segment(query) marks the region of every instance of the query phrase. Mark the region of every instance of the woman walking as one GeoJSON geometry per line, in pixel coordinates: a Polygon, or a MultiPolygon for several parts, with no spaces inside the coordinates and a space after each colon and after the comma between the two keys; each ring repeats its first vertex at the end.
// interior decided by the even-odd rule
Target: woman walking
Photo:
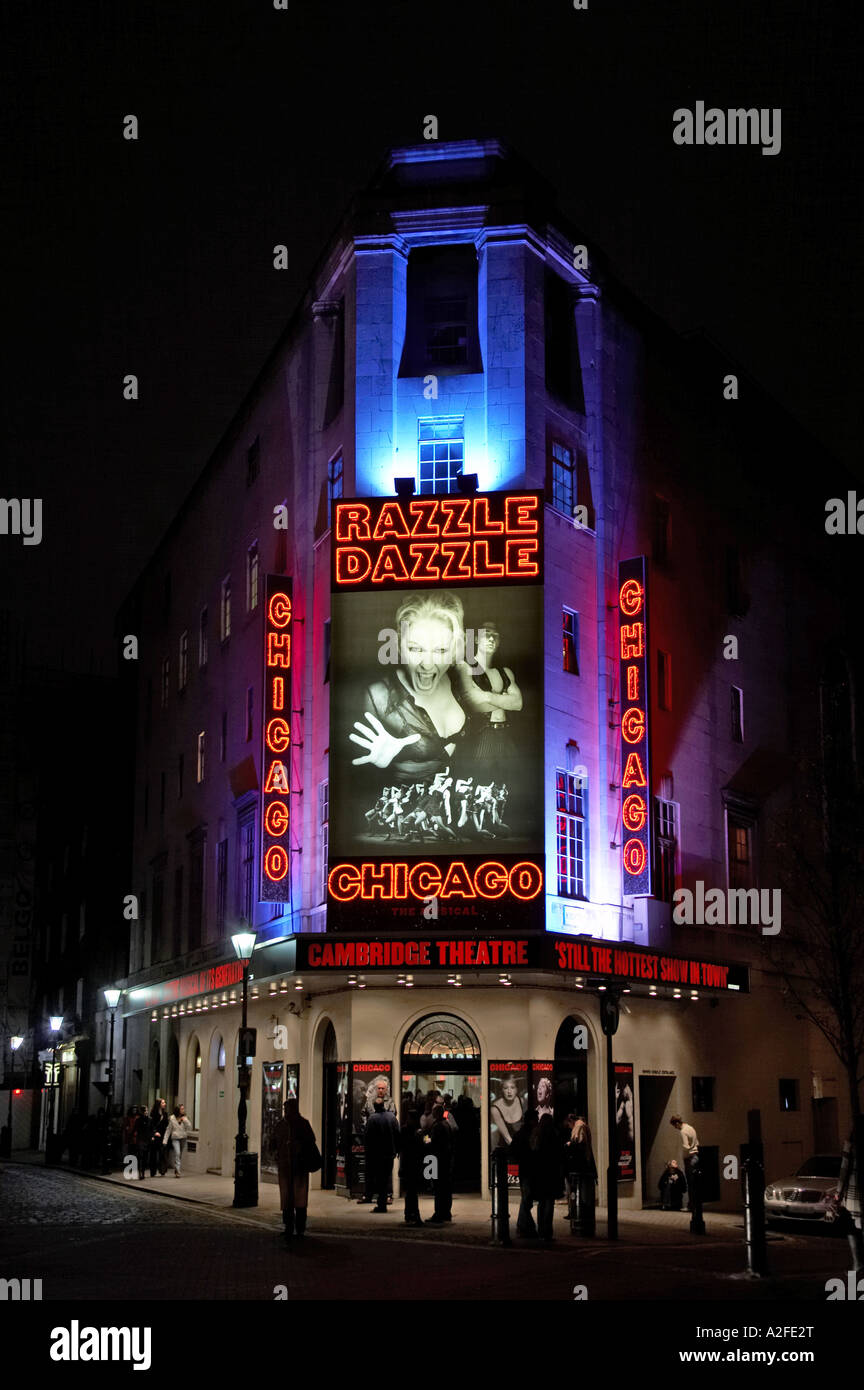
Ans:
{"type": "Polygon", "coordinates": [[[177,1105],[167,1124],[163,1140],[163,1145],[173,1150],[175,1178],[181,1178],[181,1161],[191,1127],[183,1105],[177,1105]]]}
{"type": "Polygon", "coordinates": [[[273,1142],[277,1157],[280,1194],[285,1239],[289,1240],[295,1235],[303,1237],[306,1227],[310,1171],[318,1171],[321,1161],[311,1124],[300,1115],[297,1099],[291,1098],[284,1103],[284,1117],[274,1128],[273,1142]]]}

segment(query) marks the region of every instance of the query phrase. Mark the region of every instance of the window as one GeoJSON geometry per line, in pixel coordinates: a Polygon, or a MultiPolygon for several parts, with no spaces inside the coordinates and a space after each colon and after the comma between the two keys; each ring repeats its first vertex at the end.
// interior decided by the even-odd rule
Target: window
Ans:
{"type": "Polygon", "coordinates": [[[799,1085],[797,1079],[788,1079],[779,1079],[779,1103],[781,1111],[790,1112],[799,1111],[799,1085]]]}
{"type": "Polygon", "coordinates": [[[733,741],[740,743],[744,742],[743,729],[743,692],[739,687],[731,686],[731,736],[733,741]]]}
{"type": "Polygon", "coordinates": [[[330,677],[331,642],[331,620],[327,619],[324,623],[323,628],[323,649],[324,671],[323,680],[325,684],[329,683],[330,677]]]}
{"type": "Polygon", "coordinates": [[[254,811],[247,811],[239,827],[239,891],[238,912],[248,923],[252,923],[253,909],[254,862],[254,811]]]}
{"type": "Polygon", "coordinates": [[[419,494],[455,492],[456,488],[456,479],[463,469],[464,457],[464,416],[419,419],[419,494]]]}
{"type": "Polygon", "coordinates": [[[245,739],[247,742],[252,740],[254,723],[254,688],[250,686],[247,689],[246,695],[245,718],[245,739]]]}
{"type": "Polygon", "coordinates": [[[228,724],[228,719],[227,712],[223,711],[221,716],[220,739],[220,762],[225,763],[227,754],[228,724]]]}
{"type": "Polygon", "coordinates": [[[183,793],[184,771],[184,756],[182,752],[178,755],[177,768],[177,791],[178,799],[182,799],[183,793]]]}
{"type": "Polygon", "coordinates": [[[201,1082],[202,1062],[200,1046],[196,1044],[193,1090],[192,1121],[192,1130],[198,1130],[201,1122],[201,1082]]]}
{"type": "Polygon", "coordinates": [[[216,927],[220,932],[224,929],[227,906],[228,860],[228,842],[227,838],[217,843],[216,882],[216,927]]]}
{"type": "Polygon", "coordinates": [[[220,639],[223,643],[230,638],[231,628],[231,580],[230,575],[223,579],[221,587],[220,614],[220,639]]]}
{"type": "Polygon", "coordinates": [[[676,874],[679,832],[679,808],[676,802],[658,797],[655,801],[655,897],[664,902],[671,903],[676,884],[676,874]]]}
{"type": "Polygon", "coordinates": [[[197,754],[196,779],[199,784],[204,781],[205,773],[205,731],[200,731],[198,735],[197,744],[197,754]]]}
{"type": "Polygon", "coordinates": [[[714,1094],[715,1078],[711,1076],[693,1076],[691,1080],[692,1088],[692,1111],[697,1112],[710,1112],[714,1110],[714,1094]]]}
{"type": "Polygon", "coordinates": [[[247,583],[247,611],[252,612],[257,607],[259,598],[259,574],[260,566],[258,542],[256,540],[249,548],[247,552],[247,571],[246,575],[247,583]]]}
{"type": "Polygon", "coordinates": [[[558,441],[553,440],[551,447],[551,486],[552,506],[569,517],[573,517],[576,498],[574,460],[570,449],[558,441]]]}
{"type": "Polygon", "coordinates": [[[319,814],[321,853],[321,876],[319,884],[319,902],[327,902],[327,889],[329,846],[329,780],[324,780],[319,785],[319,814]]]}
{"type": "Polygon", "coordinates": [[[553,272],[546,272],[544,297],[545,381],[547,391],[581,414],[586,413],[574,309],[575,305],[573,291],[570,285],[553,272]]]}
{"type": "Polygon", "coordinates": [[[199,622],[198,664],[200,669],[206,668],[208,661],[208,610],[206,606],[201,610],[199,622]]]}
{"type": "Polygon", "coordinates": [[[178,690],[182,692],[186,687],[188,679],[188,631],[184,630],[181,634],[179,640],[178,663],[178,690]]]}
{"type": "Polygon", "coordinates": [[[756,881],[754,857],[755,815],[745,812],[739,808],[727,806],[726,812],[727,828],[727,846],[728,888],[733,889],[748,889],[757,887],[756,881]]]}
{"type": "Polygon", "coordinates": [[[168,656],[162,661],[161,676],[161,704],[162,708],[166,708],[168,704],[170,679],[170,662],[168,656]]]}
{"type": "Polygon", "coordinates": [[[247,487],[251,485],[259,475],[260,463],[260,438],[256,436],[251,445],[247,448],[246,459],[246,479],[247,487]]]}
{"type": "Polygon", "coordinates": [[[669,554],[669,530],[670,510],[668,502],[663,497],[655,496],[653,505],[652,526],[652,560],[657,565],[665,566],[668,562],[669,554]]]}
{"type": "Polygon", "coordinates": [[[556,775],[557,846],[557,861],[558,895],[583,899],[587,896],[586,885],[586,823],[587,791],[586,778],[557,768],[556,775]]]}
{"type": "Polygon", "coordinates": [[[333,503],[343,497],[343,456],[341,450],[328,461],[327,496],[327,526],[330,527],[332,523],[332,513],[333,503]]]}
{"type": "Polygon", "coordinates": [[[482,371],[477,326],[477,256],[475,246],[463,244],[412,249],[409,258],[406,288],[406,324],[405,341],[399,371],[401,377],[420,376],[440,370],[474,372],[482,371]]]}
{"type": "Polygon", "coordinates": [[[563,670],[569,673],[579,675],[579,668],[578,613],[565,607],[562,610],[562,656],[563,670]]]}
{"type": "Polygon", "coordinates": [[[672,690],[671,657],[669,653],[658,648],[657,653],[657,692],[658,708],[669,711],[672,707],[672,690]]]}

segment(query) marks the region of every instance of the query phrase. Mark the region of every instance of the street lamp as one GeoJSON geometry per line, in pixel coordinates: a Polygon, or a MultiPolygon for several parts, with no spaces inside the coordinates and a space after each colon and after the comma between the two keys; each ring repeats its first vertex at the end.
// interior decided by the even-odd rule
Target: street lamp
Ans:
{"type": "Polygon", "coordinates": [[[5,1158],[10,1158],[12,1147],[12,1096],[13,1092],[12,1081],[12,1076],[14,1065],[14,1055],[24,1042],[24,1037],[17,1035],[12,1035],[9,1040],[10,1052],[10,1064],[8,1080],[9,1092],[7,1126],[3,1132],[2,1147],[0,1154],[5,1158]]]}
{"type": "Polygon", "coordinates": [[[237,958],[244,963],[238,1075],[239,1094],[238,1115],[238,1130],[235,1142],[235,1185],[234,1206],[257,1206],[257,1174],[250,1169],[250,1161],[245,1159],[248,1149],[248,1137],[246,1133],[247,1104],[250,1076],[247,1063],[246,1042],[249,963],[255,946],[256,932],[246,930],[232,936],[231,941],[237,958]]]}
{"type": "Polygon", "coordinates": [[[51,1032],[53,1036],[52,1043],[52,1084],[50,1088],[49,1118],[48,1131],[46,1138],[46,1165],[54,1162],[56,1146],[54,1136],[55,1108],[56,1092],[58,1088],[57,1071],[57,1035],[63,1027],[63,1015],[54,1015],[49,1018],[51,1032]]]}
{"type": "Polygon", "coordinates": [[[115,1013],[122,991],[115,988],[104,988],[103,993],[106,1004],[111,1013],[108,1073],[108,1089],[106,1097],[106,1111],[105,1148],[103,1156],[103,1174],[109,1174],[111,1170],[111,1125],[113,1105],[114,1075],[114,1035],[115,1013]]]}

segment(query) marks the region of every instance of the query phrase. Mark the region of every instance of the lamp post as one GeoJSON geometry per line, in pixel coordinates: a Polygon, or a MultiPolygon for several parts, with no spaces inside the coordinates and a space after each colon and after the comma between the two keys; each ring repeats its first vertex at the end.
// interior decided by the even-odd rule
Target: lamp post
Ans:
{"type": "Polygon", "coordinates": [[[48,1132],[46,1136],[46,1164],[52,1164],[55,1160],[56,1145],[54,1134],[56,1092],[58,1088],[57,1069],[57,1035],[63,1027],[63,1016],[50,1016],[50,1030],[52,1034],[52,1082],[50,1093],[48,1132]]]}
{"type": "Polygon", "coordinates": [[[17,1035],[12,1035],[9,1040],[10,1052],[10,1064],[8,1080],[9,1092],[7,1124],[3,1132],[2,1150],[0,1148],[0,1156],[7,1158],[11,1157],[12,1143],[12,1096],[13,1092],[12,1079],[14,1060],[14,1055],[23,1043],[24,1037],[17,1035]]]}
{"type": "Polygon", "coordinates": [[[111,1170],[111,1143],[112,1133],[111,1128],[113,1105],[114,1081],[114,1035],[115,1013],[122,991],[115,988],[104,988],[103,993],[107,1007],[110,1011],[110,1031],[108,1077],[108,1089],[106,1099],[106,1114],[105,1147],[103,1155],[103,1174],[109,1174],[111,1170]]]}
{"type": "Polygon", "coordinates": [[[244,964],[242,988],[242,1009],[238,1066],[239,1103],[238,1108],[238,1130],[235,1142],[235,1183],[234,1206],[248,1206],[257,1205],[257,1172],[252,1172],[246,1156],[248,1151],[248,1137],[246,1133],[247,1103],[250,1076],[245,1049],[245,1037],[247,1026],[248,986],[249,963],[253,953],[256,936],[255,932],[246,930],[236,934],[231,939],[235,954],[244,964]]]}

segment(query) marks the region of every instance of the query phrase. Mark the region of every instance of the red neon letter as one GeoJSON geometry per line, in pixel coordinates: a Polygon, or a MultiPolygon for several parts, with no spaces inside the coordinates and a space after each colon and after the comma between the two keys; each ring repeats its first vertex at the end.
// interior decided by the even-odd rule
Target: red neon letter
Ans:
{"type": "Polygon", "coordinates": [[[632,617],[637,615],[641,610],[643,604],[644,594],[643,588],[635,578],[630,578],[623,583],[619,592],[619,606],[621,611],[625,616],[632,617]]]}
{"type": "Polygon", "coordinates": [[[639,699],[639,668],[634,665],[628,667],[626,671],[627,699],[635,701],[639,699]]]}
{"type": "Polygon", "coordinates": [[[476,887],[481,896],[487,899],[500,898],[506,892],[508,885],[508,875],[503,865],[495,861],[486,861],[478,866],[474,878],[476,887]]]}
{"type": "Polygon", "coordinates": [[[268,609],[268,619],[275,628],[284,628],[290,623],[292,614],[291,601],[287,594],[276,592],[271,597],[268,609]]]}
{"type": "Polygon", "coordinates": [[[287,828],[289,823],[289,811],[287,805],[280,801],[273,801],[268,804],[265,812],[263,824],[265,833],[270,836],[277,837],[281,836],[287,828]]]}
{"type": "Polygon", "coordinates": [[[630,874],[635,876],[641,873],[645,866],[646,858],[645,846],[639,840],[631,839],[624,845],[623,857],[625,870],[630,874]]]}
{"type": "Polygon", "coordinates": [[[536,514],[538,501],[537,496],[524,496],[514,495],[505,498],[505,531],[510,535],[522,533],[529,534],[537,534],[539,530],[539,524],[535,516],[531,516],[531,512],[536,514]]]}
{"type": "Polygon", "coordinates": [[[629,625],[622,625],[620,629],[621,649],[621,660],[642,657],[644,653],[644,625],[642,622],[629,625]]]}
{"type": "Polygon", "coordinates": [[[543,884],[543,877],[542,872],[538,866],[527,862],[522,862],[515,865],[511,870],[509,876],[509,887],[514,896],[522,900],[529,900],[535,897],[541,892],[543,884]]]}
{"type": "Polygon", "coordinates": [[[265,740],[268,748],[273,752],[284,752],[290,744],[290,730],[287,721],[280,715],[269,720],[266,727],[265,740]]]}
{"type": "Polygon", "coordinates": [[[370,557],[366,551],[358,547],[350,547],[344,546],[338,548],[336,552],[335,577],[337,584],[354,584],[362,582],[367,576],[371,567],[370,557]]]}
{"type": "Polygon", "coordinates": [[[370,539],[370,507],[364,503],[337,503],[335,528],[337,541],[364,540],[370,539]]]}
{"type": "Polygon", "coordinates": [[[643,710],[639,708],[630,708],[624,714],[621,725],[622,735],[628,744],[634,744],[640,742],[645,737],[645,715],[643,710]]]}
{"type": "Polygon", "coordinates": [[[632,751],[627,758],[622,783],[623,788],[629,788],[633,786],[647,786],[647,780],[638,753],[632,751]]]}
{"type": "Polygon", "coordinates": [[[625,828],[630,831],[641,831],[645,826],[647,819],[647,808],[643,798],[635,794],[631,794],[624,801],[622,811],[622,818],[625,828]]]}
{"type": "Polygon", "coordinates": [[[291,663],[291,638],[289,633],[269,632],[267,640],[267,667],[289,668],[291,663]]]}
{"type": "Polygon", "coordinates": [[[264,788],[264,793],[276,792],[289,794],[290,790],[287,772],[284,764],[280,761],[274,761],[269,768],[264,788]]]}
{"type": "Polygon", "coordinates": [[[274,845],[269,847],[264,856],[264,872],[271,881],[278,882],[284,878],[288,870],[289,864],[288,854],[281,845],[274,845]]]}
{"type": "Polygon", "coordinates": [[[343,864],[336,867],[330,872],[328,879],[328,888],[331,896],[340,901],[349,901],[357,897],[360,891],[360,870],[354,865],[343,864]]]}

